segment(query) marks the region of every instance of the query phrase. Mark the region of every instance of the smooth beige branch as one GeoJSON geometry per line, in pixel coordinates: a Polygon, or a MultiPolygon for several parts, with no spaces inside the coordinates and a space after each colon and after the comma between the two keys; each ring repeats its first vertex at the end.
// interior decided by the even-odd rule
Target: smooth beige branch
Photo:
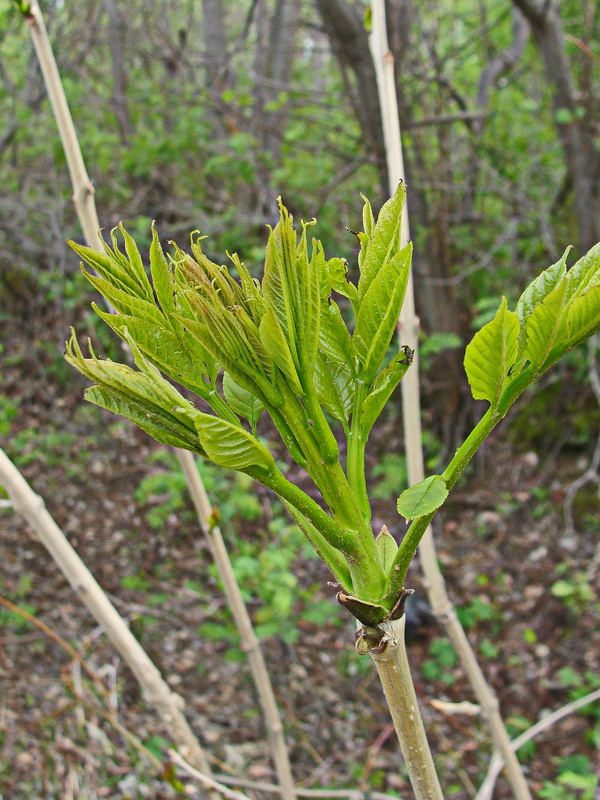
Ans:
{"type": "Polygon", "coordinates": [[[94,189],[86,170],[73,122],[44,22],[37,0],[32,0],[30,4],[30,14],[25,17],[29,26],[31,38],[35,49],[58,128],[72,182],[74,206],[83,228],[85,237],[89,245],[104,252],[104,246],[99,234],[100,227],[96,211],[94,197],[94,189]]]}
{"type": "Polygon", "coordinates": [[[386,634],[384,651],[380,653],[370,652],[378,672],[400,744],[413,789],[417,800],[444,800],[426,736],[407,657],[404,633],[405,629],[405,615],[398,620],[380,625],[386,634]]]}
{"type": "Polygon", "coordinates": [[[97,582],[68,541],[46,508],[43,499],[32,490],[24,478],[2,449],[0,449],[0,482],[12,501],[15,511],[26,520],[65,576],[72,587],[104,630],[113,645],[119,652],[134,674],[143,690],[145,700],[158,711],[171,738],[187,759],[205,773],[210,771],[206,756],[183,714],[184,700],[172,691],[97,582]]]}
{"type": "MultiPolygon", "coordinates": [[[[315,800],[359,800],[398,800],[398,796],[375,791],[363,791],[349,788],[343,789],[313,789],[297,787],[296,791],[297,797],[308,798],[315,800]]],[[[275,784],[236,777],[221,775],[216,775],[215,779],[226,785],[238,786],[242,788],[253,789],[259,792],[282,794],[281,787],[275,784]]]]}
{"type": "MultiPolygon", "coordinates": [[[[511,748],[515,753],[525,744],[539,734],[547,730],[557,722],[587,705],[600,699],[600,688],[582,697],[569,703],[546,716],[511,742],[511,748]]],[[[491,800],[496,780],[503,766],[503,760],[501,755],[495,751],[490,762],[487,775],[476,796],[476,800],[491,800]]]]}
{"type": "Polygon", "coordinates": [[[205,788],[219,793],[226,800],[251,800],[248,796],[241,792],[231,789],[205,774],[197,770],[182,757],[181,754],[173,750],[169,750],[169,757],[173,763],[200,783],[205,788]]]}
{"type": "Polygon", "coordinates": [[[425,577],[429,598],[434,615],[442,623],[473,689],[483,716],[488,725],[496,751],[502,754],[501,767],[504,767],[514,795],[519,800],[531,800],[531,796],[519,762],[513,749],[500,712],[498,699],[493,690],[487,682],[477,658],[448,596],[444,579],[439,566],[431,529],[429,527],[419,546],[422,567],[425,577]]]}
{"type": "Polygon", "coordinates": [[[178,449],[175,451],[185,476],[200,523],[218,571],[234,620],[242,641],[243,650],[247,653],[250,668],[264,716],[283,799],[294,800],[295,792],[288,751],[272,685],[260,646],[234,574],[230,559],[219,527],[210,522],[213,510],[191,452],[178,449]]]}

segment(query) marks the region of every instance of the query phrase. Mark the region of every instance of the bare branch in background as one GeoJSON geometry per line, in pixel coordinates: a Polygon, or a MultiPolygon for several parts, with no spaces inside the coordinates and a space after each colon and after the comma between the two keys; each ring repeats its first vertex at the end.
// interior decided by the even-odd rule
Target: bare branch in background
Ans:
{"type": "MultiPolygon", "coordinates": [[[[576,533],[573,512],[573,504],[578,491],[589,482],[596,483],[600,496],[600,434],[588,467],[567,489],[564,502],[564,512],[566,527],[565,536],[567,540],[572,540],[576,533]]],[[[595,398],[600,406],[600,379],[597,360],[598,336],[593,336],[588,343],[588,371],[590,382],[595,398]]]]}
{"type": "Polygon", "coordinates": [[[184,700],[172,691],[106,595],[79,557],[47,510],[41,497],[35,494],[23,477],[4,452],[0,448],[0,483],[6,490],[16,511],[25,519],[61,570],[74,590],[104,630],[108,637],[130,668],[143,689],[145,699],[158,711],[172,739],[186,756],[204,772],[210,772],[209,764],[199,743],[182,712],[184,700]]]}
{"type": "Polygon", "coordinates": [[[598,185],[600,174],[600,153],[596,146],[590,124],[579,101],[570,64],[565,51],[564,36],[559,3],[553,0],[513,0],[514,5],[519,8],[530,24],[532,33],[541,55],[547,80],[552,89],[552,100],[555,122],[565,155],[566,164],[572,183],[574,206],[576,210],[579,230],[579,249],[581,254],[589,249],[600,237],[600,191],[598,185]]]}
{"type": "MultiPolygon", "coordinates": [[[[523,53],[530,34],[530,26],[523,14],[518,8],[513,8],[513,41],[508,49],[496,55],[483,71],[480,78],[475,103],[480,108],[488,108],[491,89],[501,76],[513,69],[520,59],[523,53]]],[[[474,127],[478,133],[483,129],[484,119],[475,120],[474,127]]]]}

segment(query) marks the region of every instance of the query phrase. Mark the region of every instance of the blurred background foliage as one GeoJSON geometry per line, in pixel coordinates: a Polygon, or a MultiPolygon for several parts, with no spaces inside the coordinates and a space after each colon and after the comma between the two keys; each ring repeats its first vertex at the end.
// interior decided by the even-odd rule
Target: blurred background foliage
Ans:
{"type": "MultiPolygon", "coordinates": [[[[191,230],[209,235],[204,249],[217,262],[236,251],[258,274],[279,194],[296,218],[319,219],[315,231],[330,255],[344,256],[355,270],[362,191],[377,208],[386,199],[387,178],[375,75],[368,47],[368,2],[355,0],[40,0],[106,233],[122,219],[144,249],[154,219],[162,240],[185,244],[191,230]]],[[[600,238],[600,0],[387,0],[389,42],[394,52],[415,258],[415,291],[420,320],[425,459],[429,473],[445,460],[479,411],[470,399],[461,359],[472,332],[493,317],[502,293],[513,303],[525,285],[573,244],[572,261],[600,238]]],[[[62,359],[69,324],[93,338],[97,352],[120,358],[118,346],[90,308],[90,288],[65,240],[83,241],[73,206],[67,167],[26,25],[11,3],[1,3],[0,19],[0,437],[107,585],[144,609],[130,617],[145,645],[160,641],[161,659],[185,645],[206,693],[203,665],[215,646],[232,661],[242,653],[213,571],[204,571],[184,480],[170,452],[148,448],[147,439],[81,401],[81,380],[62,359]],[[157,609],[192,621],[188,640],[167,621],[160,627],[157,609]],[[135,504],[124,503],[111,479],[114,473],[119,489],[135,487],[135,504]],[[206,606],[200,630],[191,609],[206,606]]],[[[515,493],[485,493],[475,480],[457,502],[459,523],[450,518],[435,536],[446,539],[443,567],[459,599],[463,625],[480,633],[479,654],[494,667],[503,707],[522,709],[510,718],[515,732],[554,702],[554,691],[576,697],[597,687],[597,532],[598,407],[590,384],[595,351],[572,352],[526,399],[508,428],[509,445],[482,452],[478,475],[487,468],[496,491],[514,483],[515,493]],[[566,496],[572,521],[562,536],[566,496]]],[[[339,676],[358,680],[368,667],[348,645],[315,558],[276,500],[207,465],[201,465],[203,480],[219,508],[234,567],[259,633],[273,647],[321,655],[315,630],[340,643],[335,662],[339,676]]],[[[540,744],[541,796],[554,800],[593,796],[600,737],[597,710],[591,724],[560,737],[560,760],[540,744]],[[554,768],[559,782],[545,780],[554,768]],[[590,755],[571,756],[578,746],[590,755]]],[[[395,500],[407,481],[398,402],[387,407],[369,444],[369,481],[376,525],[396,520],[395,500]]],[[[44,571],[42,581],[14,538],[2,590],[31,612],[65,602],[44,571]]],[[[426,684],[465,691],[447,638],[426,642],[422,674],[426,684]]],[[[337,692],[296,696],[311,720],[326,720],[324,701],[342,718],[337,692]]],[[[17,660],[13,671],[31,681],[31,666],[56,663],[56,652],[44,660],[38,641],[17,660]]],[[[15,773],[12,732],[0,739],[0,782],[15,773]]],[[[44,764],[55,759],[54,726],[63,722],[52,712],[47,735],[39,731],[44,764]]],[[[345,727],[336,722],[347,774],[360,767],[345,727]]],[[[457,777],[457,750],[446,731],[448,776],[457,777]]],[[[28,697],[11,701],[29,725],[33,702],[28,697]]],[[[471,724],[461,759],[473,758],[471,724]]],[[[24,622],[4,615],[10,633],[24,622]]],[[[38,774],[25,760],[26,784],[38,774]]],[[[32,751],[30,735],[16,746],[32,751]]]]}
{"type": "MultiPolygon", "coordinates": [[[[150,221],[156,219],[161,238],[184,242],[192,229],[208,235],[208,251],[217,261],[235,250],[254,268],[261,264],[266,234],[264,222],[273,222],[279,193],[296,217],[319,218],[317,233],[329,252],[355,260],[356,240],[348,231],[360,227],[360,191],[379,204],[385,199],[386,171],[374,71],[368,49],[368,3],[356,0],[158,0],[150,5],[140,0],[47,0],[42,6],[96,196],[101,223],[107,230],[122,220],[143,246],[149,242],[150,221]]],[[[599,238],[600,118],[600,21],[595,0],[543,4],[534,0],[388,0],[389,38],[395,57],[415,257],[417,303],[427,349],[425,396],[434,418],[445,421],[440,435],[447,446],[469,407],[461,362],[464,345],[504,293],[514,299],[528,280],[573,244],[575,257],[599,238]]],[[[15,8],[5,4],[0,11],[0,277],[2,314],[32,318],[51,309],[56,343],[61,344],[74,308],[87,303],[88,291],[64,240],[81,239],[62,150],[25,24],[15,8]]]]}

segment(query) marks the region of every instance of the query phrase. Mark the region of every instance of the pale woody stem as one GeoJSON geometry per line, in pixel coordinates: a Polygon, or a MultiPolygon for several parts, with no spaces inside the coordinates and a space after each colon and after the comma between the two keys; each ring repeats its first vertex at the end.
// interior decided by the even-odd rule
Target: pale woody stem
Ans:
{"type": "Polygon", "coordinates": [[[404,636],[405,616],[399,620],[381,624],[380,628],[385,631],[389,639],[382,653],[371,653],[378,671],[412,785],[417,800],[444,800],[427,739],[415,692],[407,657],[404,636]]]}

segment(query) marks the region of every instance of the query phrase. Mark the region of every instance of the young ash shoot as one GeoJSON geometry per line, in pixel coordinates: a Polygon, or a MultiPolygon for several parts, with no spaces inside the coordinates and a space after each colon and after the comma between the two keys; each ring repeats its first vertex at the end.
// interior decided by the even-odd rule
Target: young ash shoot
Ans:
{"type": "Polygon", "coordinates": [[[600,329],[600,244],[567,271],[566,255],[532,282],[511,312],[504,298],[494,319],[478,332],[466,349],[465,366],[474,398],[487,400],[491,406],[441,475],[432,476],[401,494],[397,511],[412,523],[399,548],[386,529],[374,538],[365,478],[365,446],[374,424],[413,360],[407,347],[388,363],[384,363],[408,283],[412,245],[400,246],[400,219],[406,191],[402,184],[375,220],[368,200],[363,209],[363,231],[356,234],[360,243],[358,285],[349,282],[346,263],[340,258],[327,259],[319,240],[309,241],[309,223],[296,230],[287,209],[280,203],[278,224],[270,231],[262,282],[256,280],[236,254],[230,257],[233,268],[212,263],[201,249],[202,237],[192,237],[189,255],[175,245],[173,256],[166,257],[154,229],[147,271],[133,238],[120,226],[123,252],[114,231],[104,253],[73,244],[73,248],[94,271],[83,273],[117,313],[95,310],[128,345],[137,368],[98,358],[91,348],[86,358],[73,333],[67,345],[66,359],[95,384],[85,392],[88,400],[133,421],[161,443],[189,450],[221,466],[245,472],[277,494],[340,584],[338,599],[365,627],[362,650],[379,649],[384,634],[380,626],[404,613],[406,572],[425,529],[482,442],[524,390],[562,356],[600,329]],[[262,414],[268,414],[293,460],[307,472],[323,498],[321,505],[288,480],[256,432],[262,414]],[[207,414],[180,393],[171,381],[196,394],[213,412],[207,414]],[[335,296],[347,297],[354,319],[347,326],[335,296]],[[340,458],[339,437],[346,437],[345,459],[340,458]]]}

